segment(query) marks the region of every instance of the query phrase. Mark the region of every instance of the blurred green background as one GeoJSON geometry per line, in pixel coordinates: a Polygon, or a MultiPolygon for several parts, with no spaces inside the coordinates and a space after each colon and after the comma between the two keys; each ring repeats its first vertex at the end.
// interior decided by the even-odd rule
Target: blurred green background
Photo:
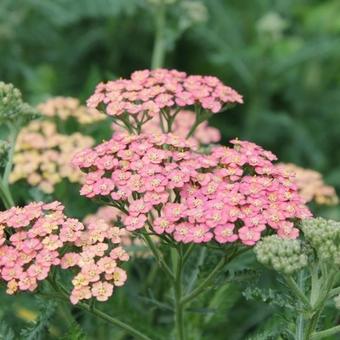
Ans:
{"type": "MultiPolygon", "coordinates": [[[[249,139],[275,152],[281,161],[290,162],[320,171],[328,184],[334,185],[340,193],[340,0],[201,0],[167,0],[165,37],[166,51],[164,67],[182,70],[192,74],[206,74],[215,75],[244,95],[245,104],[214,117],[211,123],[221,129],[224,143],[234,137],[249,139]]],[[[0,80],[12,83],[23,91],[25,98],[33,104],[55,95],[73,96],[85,101],[99,81],[128,76],[132,71],[150,67],[155,36],[155,23],[158,12],[156,0],[0,0],[0,80]]],[[[237,305],[237,315],[247,324],[238,327],[234,322],[235,315],[213,322],[212,334],[220,334],[222,340],[226,324],[233,329],[231,339],[242,339],[253,330],[256,324],[268,319],[274,310],[242,301],[243,305],[237,305]],[[255,314],[248,315],[252,307],[255,314]]],[[[224,300],[224,308],[231,308],[240,297],[240,287],[228,286],[229,300],[224,300]]],[[[106,338],[95,324],[85,320],[82,325],[99,339],[106,338]]],[[[320,209],[321,214],[336,219],[340,219],[340,210],[337,206],[320,209]]],[[[126,311],[132,307],[117,296],[115,307],[126,311]]],[[[144,307],[140,305],[130,316],[137,320],[144,307]]],[[[19,303],[8,297],[1,297],[1,301],[13,305],[19,303]]],[[[131,277],[129,294],[135,289],[135,282],[131,277]]],[[[29,306],[31,299],[21,301],[22,306],[29,306]]],[[[114,339],[120,339],[119,334],[115,332],[114,339]]]]}
{"type": "MultiPolygon", "coordinates": [[[[165,37],[166,41],[166,56],[164,66],[186,71],[193,74],[211,74],[219,77],[244,95],[245,104],[218,116],[211,123],[220,127],[225,141],[236,136],[254,141],[274,151],[282,161],[291,162],[320,171],[328,183],[340,188],[340,2],[336,0],[255,0],[249,1],[227,0],[165,0],[167,4],[165,37]]],[[[128,75],[134,70],[150,67],[155,31],[155,17],[157,13],[157,0],[0,0],[0,78],[19,87],[31,102],[35,103],[52,95],[73,95],[85,101],[99,81],[128,75]]],[[[334,217],[340,217],[339,213],[333,210],[329,213],[334,217]]]]}

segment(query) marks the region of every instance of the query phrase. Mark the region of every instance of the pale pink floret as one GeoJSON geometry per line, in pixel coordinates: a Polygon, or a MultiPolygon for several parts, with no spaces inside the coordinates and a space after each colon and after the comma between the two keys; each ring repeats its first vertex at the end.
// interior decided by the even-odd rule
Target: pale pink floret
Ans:
{"type": "Polygon", "coordinates": [[[113,285],[107,282],[97,282],[92,285],[91,294],[99,301],[107,301],[109,298],[113,293],[113,285]]]}
{"type": "Polygon", "coordinates": [[[128,216],[124,219],[124,223],[128,231],[132,231],[143,228],[147,219],[145,215],[142,214],[138,216],[128,216]]]}

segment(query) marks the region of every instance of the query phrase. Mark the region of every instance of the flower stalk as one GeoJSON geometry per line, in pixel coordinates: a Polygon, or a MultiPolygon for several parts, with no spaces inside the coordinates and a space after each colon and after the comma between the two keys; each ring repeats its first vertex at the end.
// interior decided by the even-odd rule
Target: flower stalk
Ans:
{"type": "Polygon", "coordinates": [[[19,130],[14,124],[8,124],[9,132],[10,130],[9,137],[9,148],[6,165],[2,176],[0,180],[0,195],[2,199],[4,205],[6,209],[7,209],[15,205],[9,186],[9,176],[11,172],[13,163],[13,159],[15,148],[17,138],[19,130]]]}

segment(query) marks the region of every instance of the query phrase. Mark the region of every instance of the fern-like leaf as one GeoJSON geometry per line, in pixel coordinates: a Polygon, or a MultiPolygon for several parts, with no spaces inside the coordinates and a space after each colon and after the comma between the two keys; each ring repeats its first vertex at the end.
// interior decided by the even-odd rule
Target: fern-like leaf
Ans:
{"type": "Polygon", "coordinates": [[[45,302],[44,305],[41,300],[40,303],[41,307],[39,316],[36,322],[30,327],[23,329],[20,334],[22,339],[27,340],[41,340],[46,339],[46,332],[49,326],[51,319],[54,314],[56,309],[56,305],[54,301],[45,302]]]}
{"type": "Polygon", "coordinates": [[[59,340],[85,340],[87,339],[85,334],[82,329],[79,325],[78,323],[74,322],[68,330],[67,333],[59,340]]]}
{"type": "Polygon", "coordinates": [[[9,325],[8,325],[3,321],[1,321],[0,324],[0,340],[13,340],[15,339],[15,335],[13,330],[11,329],[9,325]]]}

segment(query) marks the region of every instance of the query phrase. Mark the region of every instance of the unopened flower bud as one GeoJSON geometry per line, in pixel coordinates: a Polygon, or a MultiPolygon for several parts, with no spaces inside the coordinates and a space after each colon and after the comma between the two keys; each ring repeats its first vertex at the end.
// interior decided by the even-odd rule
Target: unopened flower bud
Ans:
{"type": "Polygon", "coordinates": [[[6,122],[16,122],[20,117],[23,122],[33,119],[37,113],[29,104],[23,102],[21,92],[11,84],[7,84],[3,82],[0,82],[0,124],[6,122]]]}
{"type": "Polygon", "coordinates": [[[304,234],[306,238],[310,243],[316,250],[318,256],[321,260],[330,262],[339,266],[340,262],[340,222],[335,221],[331,220],[327,220],[322,218],[316,218],[302,221],[302,229],[304,234]]]}
{"type": "Polygon", "coordinates": [[[265,237],[262,241],[258,242],[254,249],[257,259],[261,263],[267,265],[271,267],[275,270],[287,274],[291,274],[307,265],[308,259],[304,249],[300,240],[285,239],[280,237],[276,235],[265,237]]]}

